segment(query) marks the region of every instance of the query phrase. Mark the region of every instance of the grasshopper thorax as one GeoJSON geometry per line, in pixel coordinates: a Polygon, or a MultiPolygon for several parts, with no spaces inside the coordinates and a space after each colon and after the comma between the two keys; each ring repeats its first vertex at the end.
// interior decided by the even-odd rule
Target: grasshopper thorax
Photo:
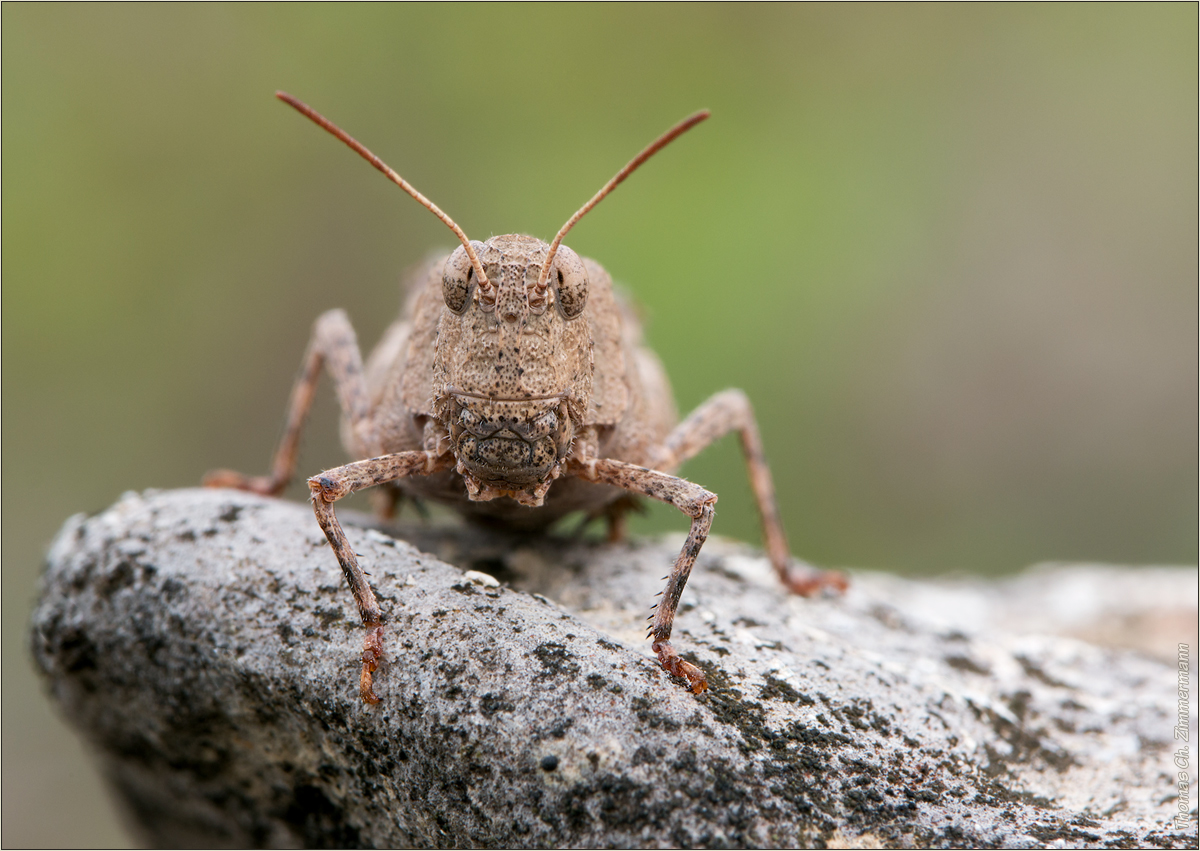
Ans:
{"type": "Polygon", "coordinates": [[[566,246],[558,247],[544,284],[538,284],[550,246],[536,238],[505,234],[471,244],[487,277],[481,282],[464,247],[458,248],[445,262],[442,283],[446,305],[439,324],[434,366],[434,413],[450,435],[452,449],[472,500],[509,496],[528,506],[540,505],[550,484],[559,474],[591,399],[593,373],[591,332],[586,318],[587,276],[582,260],[566,246]]]}

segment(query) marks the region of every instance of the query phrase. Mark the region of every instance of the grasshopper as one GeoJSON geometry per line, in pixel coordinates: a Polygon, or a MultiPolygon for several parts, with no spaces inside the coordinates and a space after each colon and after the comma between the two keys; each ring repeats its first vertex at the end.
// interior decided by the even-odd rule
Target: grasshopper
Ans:
{"type": "Polygon", "coordinates": [[[408,298],[405,309],[364,364],[352,326],[342,309],[319,316],[290,399],[286,428],[267,477],[220,469],[205,476],[204,484],[278,496],[292,477],[301,433],[323,365],[335,383],[342,414],[342,442],[355,461],[308,478],[313,509],[345,575],[365,628],[359,689],[363,700],[374,705],[373,675],[383,657],[384,615],[333,510],[336,501],[364,488],[387,485],[381,511],[387,516],[401,495],[448,504],[467,518],[522,530],[542,530],[574,511],[608,519],[610,539],[620,538],[625,515],[641,496],[669,503],[691,518],[690,531],[651,615],[648,635],[661,666],[700,694],[708,687],[703,670],[681,658],[671,643],[672,624],[686,581],[713,522],[716,494],[673,474],[684,462],[727,433],[738,432],[760,514],[768,557],[785,587],[802,595],[846,586],[840,573],[794,574],[752,406],[740,389],[720,391],[678,424],[667,379],[658,358],[642,344],[640,326],[630,306],[618,295],[606,270],[562,244],[563,237],[592,208],[654,153],[710,115],[704,110],[681,121],[639,153],[566,222],[549,244],[527,235],[503,235],[475,242],[447,215],[356,140],[307,105],[282,91],[275,95],[348,145],[446,224],[462,243],[448,256],[427,268],[408,298]]]}

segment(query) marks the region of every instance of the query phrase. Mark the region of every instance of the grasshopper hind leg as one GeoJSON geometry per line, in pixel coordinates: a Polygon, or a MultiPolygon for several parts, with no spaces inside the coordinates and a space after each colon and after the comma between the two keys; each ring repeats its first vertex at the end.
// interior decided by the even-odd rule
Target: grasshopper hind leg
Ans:
{"type": "Polygon", "coordinates": [[[848,587],[845,575],[835,571],[798,570],[794,568],[778,510],[773,482],[764,454],[755,416],[749,401],[741,390],[729,389],[716,394],[701,405],[669,434],[663,444],[655,465],[657,469],[673,470],[728,433],[738,432],[750,482],[762,523],[764,547],[781,582],[793,593],[809,596],[825,591],[842,592],[848,587]]]}
{"type": "Polygon", "coordinates": [[[252,476],[231,470],[213,470],[202,479],[205,487],[228,487],[276,497],[283,492],[293,476],[303,429],[323,367],[327,367],[333,380],[341,409],[350,425],[355,441],[363,445],[355,449],[360,458],[374,453],[371,436],[371,417],[362,359],[354,331],[344,311],[337,309],[322,314],[316,321],[298,378],[293,386],[284,433],[273,459],[270,473],[264,476],[252,476]]]}

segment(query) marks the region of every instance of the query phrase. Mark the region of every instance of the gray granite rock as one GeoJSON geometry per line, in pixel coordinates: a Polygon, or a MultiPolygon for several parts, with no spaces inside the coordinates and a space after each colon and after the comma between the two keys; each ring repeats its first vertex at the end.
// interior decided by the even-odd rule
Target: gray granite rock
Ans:
{"type": "Polygon", "coordinates": [[[714,538],[706,545],[684,597],[675,644],[707,672],[712,690],[696,697],[657,666],[643,637],[645,616],[682,536],[620,545],[497,536],[458,527],[402,527],[415,546],[363,525],[347,528],[389,617],[388,660],[375,681],[382,703],[370,708],[356,698],[361,630],[335,561],[307,507],[224,490],[132,493],[100,516],[71,518],[53,546],[31,632],[35,658],[59,707],[91,743],[141,837],[158,846],[629,847],[696,846],[1040,846],[1195,847],[1196,833],[1173,830],[1175,665],[1142,652],[1099,646],[1054,631],[1087,635],[1088,623],[1175,616],[1195,626],[1196,571],[1050,568],[1003,583],[915,581],[858,573],[846,597],[805,600],[781,593],[765,560],[748,547],[714,538]],[[422,551],[431,551],[477,573],[468,574],[422,551]],[[1113,585],[1148,591],[1104,596],[1113,585]]]}

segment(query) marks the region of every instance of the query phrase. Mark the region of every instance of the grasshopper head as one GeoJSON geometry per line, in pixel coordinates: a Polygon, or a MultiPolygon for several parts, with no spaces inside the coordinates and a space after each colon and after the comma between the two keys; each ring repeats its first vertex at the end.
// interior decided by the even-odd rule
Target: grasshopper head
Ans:
{"type": "Polygon", "coordinates": [[[591,399],[593,370],[591,336],[586,314],[588,279],[582,261],[571,249],[559,245],[543,283],[539,283],[550,246],[534,237],[506,235],[471,244],[487,277],[481,282],[464,246],[449,255],[443,270],[443,291],[446,307],[440,320],[434,369],[435,414],[450,434],[454,454],[472,500],[509,496],[528,506],[540,505],[551,482],[558,476],[591,399]]]}

